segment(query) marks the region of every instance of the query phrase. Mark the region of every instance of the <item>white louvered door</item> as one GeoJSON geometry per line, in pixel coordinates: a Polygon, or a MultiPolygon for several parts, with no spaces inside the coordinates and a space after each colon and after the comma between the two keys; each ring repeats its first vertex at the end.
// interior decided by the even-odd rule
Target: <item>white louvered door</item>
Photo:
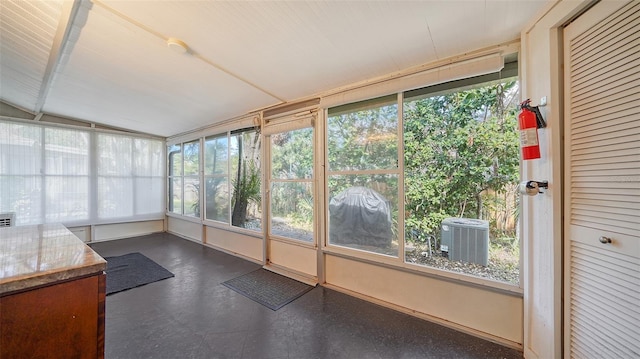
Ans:
{"type": "Polygon", "coordinates": [[[640,358],[640,1],[602,1],[567,26],[564,33],[565,85],[565,289],[564,353],[566,358],[640,358]]]}

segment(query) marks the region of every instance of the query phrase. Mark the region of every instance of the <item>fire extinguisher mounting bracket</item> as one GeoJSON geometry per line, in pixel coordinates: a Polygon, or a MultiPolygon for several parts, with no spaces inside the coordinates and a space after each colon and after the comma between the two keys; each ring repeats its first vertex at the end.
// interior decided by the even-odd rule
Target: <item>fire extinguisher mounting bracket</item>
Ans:
{"type": "Polygon", "coordinates": [[[530,99],[527,99],[520,104],[521,109],[525,109],[534,113],[535,114],[537,127],[538,129],[547,127],[547,124],[542,115],[539,109],[539,106],[531,106],[530,103],[530,99]]]}

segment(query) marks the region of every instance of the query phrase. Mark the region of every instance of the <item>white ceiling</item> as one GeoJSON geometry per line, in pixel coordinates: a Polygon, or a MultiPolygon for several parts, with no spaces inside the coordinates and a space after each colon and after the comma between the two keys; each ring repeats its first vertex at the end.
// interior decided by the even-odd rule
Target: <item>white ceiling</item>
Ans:
{"type": "Polygon", "coordinates": [[[43,112],[166,137],[242,115],[254,110],[319,94],[335,88],[396,72],[412,67],[517,39],[522,28],[552,0],[317,1],[128,1],[124,0],[28,1],[1,0],[0,5],[0,100],[37,114],[43,112]],[[181,55],[168,49],[166,41],[172,36],[188,44],[189,52],[181,55]]]}

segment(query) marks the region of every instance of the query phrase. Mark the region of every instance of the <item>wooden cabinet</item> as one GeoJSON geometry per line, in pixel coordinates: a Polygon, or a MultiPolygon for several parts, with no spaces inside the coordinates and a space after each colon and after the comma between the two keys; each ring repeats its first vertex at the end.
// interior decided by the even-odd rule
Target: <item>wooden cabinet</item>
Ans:
{"type": "Polygon", "coordinates": [[[105,275],[101,274],[47,286],[1,297],[0,298],[0,358],[104,358],[105,275]]]}
{"type": "Polygon", "coordinates": [[[106,261],[99,256],[61,225],[41,225],[29,227],[0,228],[0,359],[44,358],[49,359],[104,358],[105,304],[106,276],[104,272],[106,261]]]}

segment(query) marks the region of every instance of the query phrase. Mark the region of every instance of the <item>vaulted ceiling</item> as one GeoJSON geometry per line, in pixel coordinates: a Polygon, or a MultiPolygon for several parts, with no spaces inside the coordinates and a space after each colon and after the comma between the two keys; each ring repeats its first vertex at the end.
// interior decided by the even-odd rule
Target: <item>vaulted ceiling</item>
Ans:
{"type": "Polygon", "coordinates": [[[517,39],[527,22],[546,7],[550,0],[300,1],[132,1],[123,0],[27,1],[1,0],[0,5],[0,100],[35,114],[48,113],[166,137],[222,121],[266,107],[318,95],[335,88],[396,72],[412,67],[517,39]],[[171,50],[166,43],[172,37],[186,43],[186,54],[171,50]]]}

